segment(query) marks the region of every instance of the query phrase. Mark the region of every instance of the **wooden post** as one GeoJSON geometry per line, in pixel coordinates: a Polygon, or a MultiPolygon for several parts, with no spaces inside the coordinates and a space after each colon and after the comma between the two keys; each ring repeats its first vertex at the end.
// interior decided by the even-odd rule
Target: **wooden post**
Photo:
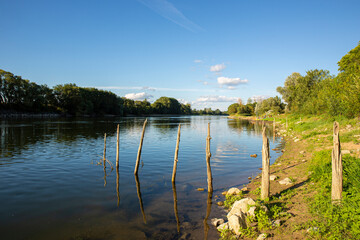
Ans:
{"type": "Polygon", "coordinates": [[[210,123],[208,123],[208,133],[206,141],[206,154],[207,172],[208,190],[208,192],[213,192],[212,179],[211,167],[210,162],[211,155],[210,148],[210,138],[211,140],[210,133],[210,123]]]}
{"type": "Polygon", "coordinates": [[[180,140],[180,136],[181,124],[179,124],[178,129],[177,139],[175,152],[174,159],[173,172],[172,177],[172,181],[174,184],[175,180],[177,167],[178,158],[179,144],[180,140]]]}
{"type": "Polygon", "coordinates": [[[177,204],[177,198],[176,187],[175,182],[172,182],[173,191],[174,203],[174,210],[175,216],[177,223],[177,230],[179,234],[180,231],[180,225],[178,213],[177,204]]]}
{"type": "Polygon", "coordinates": [[[269,158],[269,142],[267,137],[265,133],[267,128],[263,127],[262,134],[263,141],[262,152],[262,176],[261,195],[261,199],[264,200],[267,198],[269,198],[270,192],[270,184],[269,173],[270,169],[269,158]]]}
{"type": "Polygon", "coordinates": [[[333,204],[337,204],[340,203],[342,197],[343,179],[343,171],[342,162],[341,149],[339,135],[339,124],[338,122],[334,122],[333,131],[333,140],[332,161],[332,193],[331,191],[332,200],[333,204]]]}
{"type": "Polygon", "coordinates": [[[106,132],[104,135],[104,144],[103,159],[103,163],[105,169],[106,167],[106,132]]]}
{"type": "Polygon", "coordinates": [[[143,205],[143,203],[141,195],[140,184],[139,179],[137,174],[135,174],[135,178],[137,190],[138,200],[139,198],[140,209],[142,213],[143,217],[143,220],[146,225],[147,222],[146,217],[143,205]]]}
{"type": "Polygon", "coordinates": [[[287,117],[286,118],[286,130],[288,128],[288,124],[287,117]]]}
{"type": "Polygon", "coordinates": [[[273,126],[273,143],[275,143],[276,128],[276,120],[274,117],[273,126]]]}
{"type": "Polygon", "coordinates": [[[118,170],[119,166],[119,123],[117,126],[117,141],[116,156],[116,167],[118,170]]]}
{"type": "Polygon", "coordinates": [[[141,138],[138,150],[137,158],[134,172],[134,176],[135,174],[136,176],[138,171],[139,165],[141,154],[142,148],[144,135],[147,122],[147,118],[144,122],[143,127],[141,138]]]}

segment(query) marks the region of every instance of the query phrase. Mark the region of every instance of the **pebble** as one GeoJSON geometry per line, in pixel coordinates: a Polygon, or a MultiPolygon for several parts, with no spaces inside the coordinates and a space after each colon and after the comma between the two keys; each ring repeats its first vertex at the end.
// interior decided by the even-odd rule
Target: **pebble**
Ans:
{"type": "Polygon", "coordinates": [[[202,188],[197,188],[197,191],[204,191],[206,189],[202,188]]]}
{"type": "Polygon", "coordinates": [[[267,234],[263,233],[261,234],[260,234],[256,240],[263,240],[267,238],[267,234]]]}
{"type": "Polygon", "coordinates": [[[223,206],[224,204],[224,202],[222,201],[220,201],[218,202],[217,203],[218,206],[223,206]]]}

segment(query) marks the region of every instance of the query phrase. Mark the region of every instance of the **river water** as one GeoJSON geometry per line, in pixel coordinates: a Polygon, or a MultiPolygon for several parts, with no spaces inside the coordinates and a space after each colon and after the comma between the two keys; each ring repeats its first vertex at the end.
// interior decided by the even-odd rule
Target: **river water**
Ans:
{"type": "MultiPolygon", "coordinates": [[[[262,139],[261,134],[261,126],[247,121],[233,120],[223,116],[182,116],[178,117],[149,117],[146,129],[138,178],[133,174],[144,118],[57,119],[7,120],[0,120],[0,239],[205,239],[218,239],[215,227],[209,226],[211,218],[225,215],[224,211],[214,203],[222,198],[221,193],[225,188],[247,184],[249,176],[254,176],[260,172],[262,139]],[[208,121],[211,126],[211,163],[214,192],[212,196],[208,196],[206,189],[207,185],[205,149],[208,121]],[[104,133],[107,133],[107,143],[106,158],[114,164],[116,156],[116,125],[120,124],[120,171],[112,170],[108,164],[105,170],[101,164],[104,145],[104,133]],[[181,123],[181,136],[175,187],[171,182],[178,123],[181,123]],[[258,154],[258,158],[251,158],[250,154],[258,154]],[[198,188],[206,188],[203,192],[195,190],[198,188]]],[[[268,127],[267,133],[270,140],[270,149],[281,147],[282,143],[279,138],[273,139],[272,127],[268,127]]],[[[271,164],[282,153],[270,150],[271,164]]]]}

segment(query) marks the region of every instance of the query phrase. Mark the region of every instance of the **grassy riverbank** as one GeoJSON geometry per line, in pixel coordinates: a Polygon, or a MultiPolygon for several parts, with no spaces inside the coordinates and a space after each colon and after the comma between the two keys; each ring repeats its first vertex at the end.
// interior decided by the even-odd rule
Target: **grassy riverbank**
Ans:
{"type": "MultiPolygon", "coordinates": [[[[360,239],[360,210],[359,206],[360,194],[360,154],[359,150],[360,138],[360,125],[357,119],[336,119],[317,116],[308,117],[293,115],[282,115],[276,117],[276,123],[277,131],[286,141],[284,152],[270,168],[271,175],[276,175],[278,179],[270,182],[271,197],[267,202],[256,201],[265,205],[270,210],[267,212],[260,210],[253,219],[248,219],[248,228],[243,230],[243,235],[239,238],[248,239],[255,239],[262,233],[266,233],[268,239],[360,239]],[[343,200],[341,206],[331,206],[331,157],[333,126],[334,119],[340,123],[340,137],[343,159],[344,172],[343,189],[343,200]],[[278,182],[288,177],[292,182],[288,185],[283,185],[278,182]],[[280,225],[272,224],[270,220],[280,220],[280,225]],[[286,129],[286,118],[288,127],[286,129]]],[[[255,200],[260,198],[261,177],[251,180],[247,187],[249,191],[243,192],[242,196],[237,198],[251,197],[255,200]]],[[[228,231],[221,231],[221,238],[226,239],[238,239],[228,231]]],[[[224,204],[229,205],[230,197],[224,204]]],[[[274,119],[264,119],[270,121],[274,119]]]]}

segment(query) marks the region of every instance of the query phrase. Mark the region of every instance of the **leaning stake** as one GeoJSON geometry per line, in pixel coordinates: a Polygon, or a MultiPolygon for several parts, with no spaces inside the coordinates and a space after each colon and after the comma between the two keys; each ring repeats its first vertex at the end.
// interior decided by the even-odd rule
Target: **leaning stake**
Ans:
{"type": "Polygon", "coordinates": [[[118,170],[119,166],[119,123],[117,126],[117,141],[116,156],[116,167],[118,170]]]}
{"type": "Polygon", "coordinates": [[[267,137],[265,133],[267,128],[263,127],[262,134],[263,139],[262,154],[262,178],[261,195],[261,199],[264,200],[267,198],[269,198],[270,187],[269,170],[270,172],[269,159],[269,142],[267,137]]]}
{"type": "Polygon", "coordinates": [[[141,138],[138,150],[137,158],[134,172],[134,175],[137,175],[138,170],[139,166],[140,159],[141,155],[141,153],[143,142],[144,135],[147,122],[147,118],[144,122],[143,127],[141,138]]]}
{"type": "Polygon", "coordinates": [[[178,129],[177,140],[175,152],[174,159],[173,172],[172,177],[172,181],[174,184],[175,180],[177,167],[178,157],[179,146],[180,138],[180,134],[181,126],[179,123],[178,129]]]}
{"type": "Polygon", "coordinates": [[[211,167],[210,162],[211,155],[210,148],[210,138],[211,140],[210,133],[210,123],[208,123],[208,133],[206,141],[206,154],[207,172],[208,190],[208,192],[213,192],[212,179],[211,167]]]}
{"type": "Polygon", "coordinates": [[[343,171],[342,162],[341,149],[339,137],[339,124],[338,122],[334,122],[333,132],[333,140],[332,161],[332,194],[331,192],[332,200],[333,204],[338,204],[341,200],[342,195],[343,179],[343,171]]]}

